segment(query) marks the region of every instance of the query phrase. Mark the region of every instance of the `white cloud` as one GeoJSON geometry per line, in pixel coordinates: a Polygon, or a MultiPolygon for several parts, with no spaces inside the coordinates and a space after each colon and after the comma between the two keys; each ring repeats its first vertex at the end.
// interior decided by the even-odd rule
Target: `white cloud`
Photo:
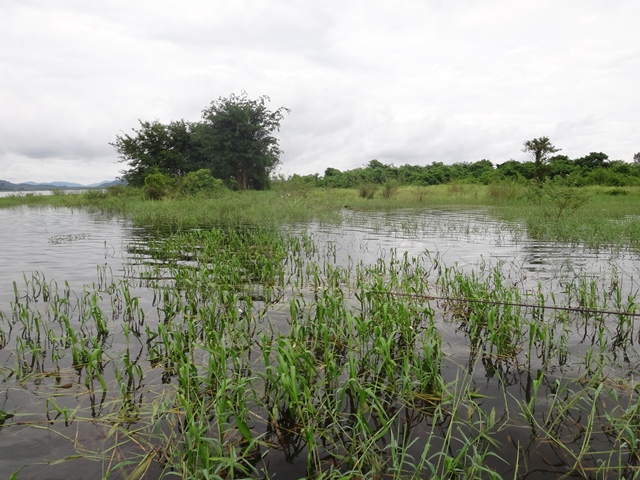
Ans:
{"type": "Polygon", "coordinates": [[[290,0],[246,0],[233,2],[190,0],[181,3],[145,0],[90,3],[83,1],[8,0],[0,4],[0,40],[4,46],[0,56],[0,179],[15,181],[65,180],[94,182],[114,177],[122,166],[110,144],[117,133],[137,126],[137,119],[198,120],[204,107],[219,97],[246,90],[251,97],[270,95],[273,108],[285,105],[293,111],[284,119],[280,133],[284,173],[323,173],[327,167],[346,169],[361,166],[373,158],[396,164],[490,160],[497,164],[512,158],[524,160],[522,141],[545,134],[571,158],[601,150],[613,158],[630,159],[640,145],[635,145],[640,119],[640,100],[635,91],[640,72],[640,45],[636,25],[640,4],[634,0],[611,2],[588,0],[513,2],[505,0],[398,1],[382,0],[303,3],[290,0]]]}

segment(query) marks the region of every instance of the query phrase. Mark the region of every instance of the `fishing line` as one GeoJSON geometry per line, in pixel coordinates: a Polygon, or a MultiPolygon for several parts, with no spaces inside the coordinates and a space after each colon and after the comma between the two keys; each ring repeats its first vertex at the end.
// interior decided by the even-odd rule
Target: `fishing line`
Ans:
{"type": "MultiPolygon", "coordinates": [[[[467,298],[438,296],[418,294],[413,294],[383,291],[369,290],[370,293],[377,294],[385,294],[400,297],[408,297],[416,299],[434,300],[441,301],[455,302],[478,303],[494,305],[512,306],[537,309],[563,311],[588,314],[621,315],[620,316],[640,317],[640,313],[602,310],[584,308],[582,307],[567,307],[520,303],[491,300],[467,298]]],[[[635,304],[631,304],[630,307],[635,307],[635,304]]]]}

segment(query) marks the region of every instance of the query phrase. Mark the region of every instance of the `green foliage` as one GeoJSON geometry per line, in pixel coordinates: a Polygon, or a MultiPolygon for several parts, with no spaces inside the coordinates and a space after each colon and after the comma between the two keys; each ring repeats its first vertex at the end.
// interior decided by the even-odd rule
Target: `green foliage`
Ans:
{"type": "Polygon", "coordinates": [[[511,200],[522,196],[523,188],[521,184],[511,180],[502,180],[504,181],[493,182],[488,185],[488,194],[490,198],[497,200],[511,200]]]}
{"type": "Polygon", "coordinates": [[[622,188],[613,188],[608,190],[605,193],[608,195],[615,196],[624,195],[624,196],[628,195],[628,191],[622,188]]]}
{"type": "Polygon", "coordinates": [[[238,96],[233,94],[226,98],[220,98],[203,111],[203,122],[199,125],[197,135],[208,157],[214,159],[211,170],[215,177],[226,179],[232,179],[236,182],[238,190],[242,191],[249,188],[261,190],[269,187],[269,176],[279,163],[280,148],[278,140],[272,133],[279,129],[281,120],[289,110],[283,107],[271,112],[265,105],[269,99],[266,95],[251,101],[244,92],[238,96]]]}
{"type": "Polygon", "coordinates": [[[544,182],[546,183],[531,185],[527,193],[527,197],[536,205],[541,209],[546,217],[556,221],[563,217],[569,216],[589,201],[590,196],[586,190],[573,187],[569,187],[552,182],[544,182]]]}
{"type": "Polygon", "coordinates": [[[412,190],[412,191],[414,198],[421,204],[425,202],[429,195],[429,192],[426,187],[422,186],[419,186],[412,190]]]}
{"type": "Polygon", "coordinates": [[[522,182],[533,179],[535,175],[535,164],[532,162],[526,162],[522,163],[514,160],[510,160],[497,166],[497,171],[500,178],[515,181],[522,182]]]}
{"type": "Polygon", "coordinates": [[[163,124],[156,120],[152,122],[140,121],[140,129],[132,129],[133,135],[126,134],[118,135],[112,144],[120,156],[120,161],[128,164],[129,169],[122,171],[122,177],[129,185],[140,187],[144,185],[145,177],[151,173],[159,172],[171,177],[176,177],[184,175],[189,172],[201,168],[206,161],[197,140],[194,136],[196,125],[182,120],[163,124]]]}
{"type": "Polygon", "coordinates": [[[546,156],[538,152],[542,159],[537,165],[535,161],[523,162],[511,160],[495,166],[487,159],[471,163],[465,162],[446,165],[440,162],[434,162],[430,165],[403,165],[399,167],[382,163],[378,160],[371,160],[366,166],[344,171],[332,167],[325,169],[324,177],[314,176],[314,185],[335,188],[358,188],[364,184],[373,184],[382,186],[387,182],[396,182],[400,186],[425,186],[455,183],[489,185],[506,181],[515,182],[522,185],[533,179],[540,181],[544,178],[570,186],[604,185],[609,186],[631,186],[640,185],[640,163],[634,164],[618,160],[609,161],[606,154],[593,152],[586,156],[573,160],[565,155],[549,156],[551,151],[558,151],[554,146],[547,146],[546,156]]]}
{"type": "Polygon", "coordinates": [[[588,155],[574,160],[574,163],[579,166],[591,169],[602,168],[607,164],[608,160],[608,155],[601,152],[592,152],[588,155]]]}
{"type": "Polygon", "coordinates": [[[290,197],[307,198],[310,192],[318,183],[318,176],[316,175],[302,176],[295,174],[286,179],[281,175],[274,183],[274,188],[282,197],[290,197]]]}
{"type": "Polygon", "coordinates": [[[208,169],[202,169],[189,173],[181,179],[179,186],[180,191],[185,194],[192,195],[200,193],[216,193],[224,190],[225,188],[223,181],[213,177],[208,169]]]}
{"type": "Polygon", "coordinates": [[[158,200],[171,195],[174,191],[175,183],[172,178],[165,174],[161,173],[153,173],[145,176],[143,190],[146,197],[152,200],[158,200]]]}
{"type": "Polygon", "coordinates": [[[100,201],[105,199],[110,195],[108,192],[101,189],[89,189],[91,190],[87,190],[84,194],[85,198],[91,201],[100,201]]]}
{"type": "Polygon", "coordinates": [[[543,167],[548,161],[552,154],[561,150],[555,147],[550,141],[548,137],[544,136],[539,138],[535,138],[524,142],[522,151],[531,155],[534,161],[535,167],[535,176],[538,181],[541,181],[543,176],[543,167]]]}
{"type": "Polygon", "coordinates": [[[130,195],[133,190],[129,187],[125,185],[119,184],[121,185],[114,185],[107,187],[106,191],[110,196],[117,197],[123,197],[129,195],[130,195]]]}
{"type": "Polygon", "coordinates": [[[278,129],[285,112],[290,111],[283,107],[271,112],[266,106],[269,97],[263,96],[251,101],[244,92],[238,96],[233,94],[226,98],[220,98],[203,111],[202,122],[175,121],[165,124],[158,122],[140,121],[140,127],[131,134],[120,134],[112,144],[120,156],[120,161],[128,164],[128,169],[122,171],[122,178],[133,186],[140,187],[145,185],[145,178],[150,174],[160,173],[176,179],[199,170],[208,169],[214,177],[236,184],[238,190],[255,189],[265,189],[269,187],[269,176],[278,164],[280,152],[278,141],[272,134],[278,129]]]}

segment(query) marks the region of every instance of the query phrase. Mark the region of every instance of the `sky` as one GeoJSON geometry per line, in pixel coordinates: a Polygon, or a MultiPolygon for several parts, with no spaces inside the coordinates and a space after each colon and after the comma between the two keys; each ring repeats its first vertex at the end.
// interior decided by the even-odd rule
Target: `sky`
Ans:
{"type": "Polygon", "coordinates": [[[473,162],[487,158],[497,165],[509,160],[530,161],[522,149],[524,141],[545,135],[571,159],[596,151],[629,162],[640,149],[640,2],[636,0],[213,0],[111,0],[100,2],[81,0],[1,0],[0,5],[0,179],[12,182],[66,181],[87,184],[116,178],[125,167],[110,142],[139,125],[138,120],[199,121],[203,110],[215,100],[245,91],[250,98],[269,96],[271,109],[290,108],[277,134],[283,152],[278,174],[322,174],[329,167],[346,170],[364,166],[373,158],[392,165],[473,162]]]}

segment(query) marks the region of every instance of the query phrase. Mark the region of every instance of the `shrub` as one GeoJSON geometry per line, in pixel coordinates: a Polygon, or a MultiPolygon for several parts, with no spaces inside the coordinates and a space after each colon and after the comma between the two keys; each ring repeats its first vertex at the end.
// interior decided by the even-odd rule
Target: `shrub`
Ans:
{"type": "Polygon", "coordinates": [[[413,190],[413,194],[416,200],[420,203],[424,203],[424,202],[429,194],[429,193],[428,189],[424,186],[419,186],[414,189],[413,190]]]}
{"type": "Polygon", "coordinates": [[[562,217],[569,216],[585,204],[589,199],[590,194],[581,188],[569,187],[548,181],[543,183],[537,183],[530,186],[526,196],[535,204],[539,206],[546,217],[551,219],[558,220],[562,217]]]}
{"type": "Polygon", "coordinates": [[[223,181],[212,176],[210,171],[207,169],[202,169],[189,173],[183,177],[180,183],[180,190],[182,193],[191,195],[203,192],[210,193],[218,192],[225,189],[223,181]]]}
{"type": "Polygon", "coordinates": [[[626,190],[622,188],[613,188],[605,191],[606,195],[615,196],[625,196],[628,194],[627,190],[626,190]]]}
{"type": "Polygon", "coordinates": [[[84,191],[84,196],[87,200],[92,201],[99,201],[104,199],[108,197],[108,193],[101,189],[88,189],[85,193],[84,191]]]}
{"type": "Polygon", "coordinates": [[[174,186],[174,182],[172,178],[162,173],[152,173],[145,177],[143,190],[146,197],[152,200],[158,200],[173,194],[174,186]]]}
{"type": "Polygon", "coordinates": [[[106,188],[106,192],[111,196],[116,197],[123,197],[127,195],[127,194],[131,192],[130,188],[127,188],[127,186],[123,184],[120,184],[116,185],[112,185],[106,188]]]}
{"type": "Polygon", "coordinates": [[[308,195],[310,190],[315,184],[315,178],[310,179],[295,174],[287,179],[282,175],[274,182],[275,190],[277,190],[281,197],[295,197],[306,198],[308,195]]]}

